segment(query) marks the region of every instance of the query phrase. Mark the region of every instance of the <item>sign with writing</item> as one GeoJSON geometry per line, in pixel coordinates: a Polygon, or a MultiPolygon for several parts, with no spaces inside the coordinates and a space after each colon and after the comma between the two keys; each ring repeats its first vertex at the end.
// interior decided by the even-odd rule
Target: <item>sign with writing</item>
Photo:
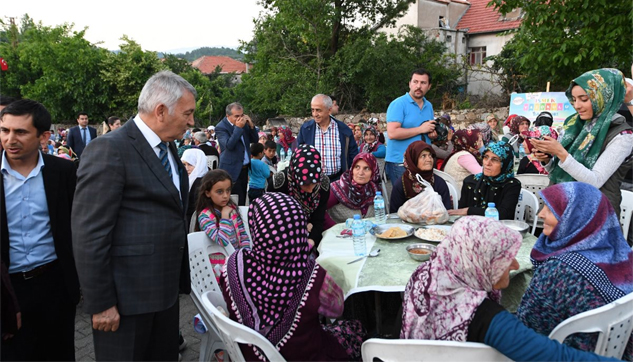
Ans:
{"type": "Polygon", "coordinates": [[[517,93],[511,94],[511,98],[509,114],[515,114],[524,116],[533,122],[540,113],[544,111],[550,112],[553,116],[554,120],[554,127],[562,126],[566,118],[576,113],[575,109],[569,102],[564,92],[541,92],[537,93],[517,93]]]}

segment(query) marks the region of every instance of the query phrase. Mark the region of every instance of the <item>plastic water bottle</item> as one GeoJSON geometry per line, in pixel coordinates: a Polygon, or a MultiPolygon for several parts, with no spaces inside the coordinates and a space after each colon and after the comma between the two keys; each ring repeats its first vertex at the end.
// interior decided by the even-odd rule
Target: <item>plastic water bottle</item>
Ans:
{"type": "Polygon", "coordinates": [[[354,214],[354,220],[352,223],[352,230],[353,242],[354,254],[357,256],[365,256],[366,254],[365,226],[365,222],[361,218],[360,214],[354,214]]]}
{"type": "Polygon", "coordinates": [[[280,157],[279,160],[281,162],[285,161],[285,152],[283,148],[281,148],[279,154],[280,157]]]}
{"type": "Polygon", "coordinates": [[[378,224],[384,224],[386,221],[385,205],[384,200],[380,191],[377,191],[374,199],[374,203],[375,223],[378,224]]]}
{"type": "Polygon", "coordinates": [[[496,206],[495,203],[488,203],[488,206],[485,211],[485,217],[490,218],[492,218],[498,221],[499,219],[499,213],[495,206],[496,206]]]}
{"type": "Polygon", "coordinates": [[[519,158],[522,159],[526,156],[525,150],[523,144],[520,144],[519,147],[519,158]]]}

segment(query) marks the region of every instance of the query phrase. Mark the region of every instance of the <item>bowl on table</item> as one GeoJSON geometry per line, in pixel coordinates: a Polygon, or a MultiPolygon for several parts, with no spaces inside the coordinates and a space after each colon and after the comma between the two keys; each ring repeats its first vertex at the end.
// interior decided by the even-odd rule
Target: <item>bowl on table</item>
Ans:
{"type": "Polygon", "coordinates": [[[514,220],[500,220],[500,222],[510,229],[517,231],[523,235],[523,236],[527,234],[529,227],[529,226],[526,222],[514,220]]]}
{"type": "Polygon", "coordinates": [[[411,226],[403,224],[380,224],[382,225],[377,225],[371,228],[370,232],[377,237],[387,240],[394,240],[406,238],[412,236],[414,232],[414,228],[411,226]],[[396,231],[393,236],[385,236],[392,231],[396,231]]]}
{"type": "Polygon", "coordinates": [[[408,253],[411,258],[417,261],[426,261],[430,259],[431,254],[435,251],[436,247],[435,245],[423,243],[419,243],[415,244],[407,245],[406,249],[408,253]]]}
{"type": "Polygon", "coordinates": [[[445,225],[432,225],[428,226],[424,226],[416,229],[414,233],[415,236],[420,239],[427,242],[431,242],[438,243],[442,241],[448,234],[450,232],[451,226],[445,225]]]}

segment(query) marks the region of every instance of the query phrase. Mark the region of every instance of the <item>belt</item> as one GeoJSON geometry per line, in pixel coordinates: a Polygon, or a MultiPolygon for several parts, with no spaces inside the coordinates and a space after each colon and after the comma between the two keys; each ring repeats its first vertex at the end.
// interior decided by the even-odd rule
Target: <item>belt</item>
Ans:
{"type": "Polygon", "coordinates": [[[53,261],[43,265],[37,267],[28,271],[23,272],[13,273],[10,275],[15,275],[20,276],[25,280],[27,280],[35,278],[43,274],[57,263],[57,259],[53,261]]]}

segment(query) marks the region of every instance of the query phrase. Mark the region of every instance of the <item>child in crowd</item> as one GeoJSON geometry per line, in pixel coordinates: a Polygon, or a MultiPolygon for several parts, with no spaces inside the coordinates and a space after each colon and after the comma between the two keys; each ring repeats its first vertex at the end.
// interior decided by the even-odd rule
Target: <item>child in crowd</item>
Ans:
{"type": "Polygon", "coordinates": [[[248,172],[249,176],[249,187],[248,194],[249,202],[252,203],[256,198],[260,197],[264,194],[267,178],[271,176],[272,173],[268,165],[262,161],[264,154],[264,146],[260,143],[253,143],[251,146],[251,155],[252,157],[250,167],[248,172]]]}
{"type": "Polygon", "coordinates": [[[263,145],[268,141],[268,137],[266,133],[264,132],[260,132],[258,133],[259,137],[259,143],[263,145]]]}
{"type": "MultiPolygon", "coordinates": [[[[221,169],[217,169],[208,172],[203,178],[199,190],[198,199],[196,209],[198,220],[197,231],[201,230],[205,232],[213,242],[217,243],[222,246],[226,246],[230,244],[237,250],[243,248],[250,248],[250,240],[237,207],[230,197],[233,184],[231,177],[227,172],[221,169]]],[[[221,273],[221,268],[225,260],[224,255],[220,254],[211,254],[210,259],[217,278],[221,273]]]]}
{"type": "Polygon", "coordinates": [[[276,143],[273,141],[267,141],[264,146],[264,156],[262,160],[266,165],[274,167],[276,169],[277,164],[278,160],[276,156],[276,143]]]}

